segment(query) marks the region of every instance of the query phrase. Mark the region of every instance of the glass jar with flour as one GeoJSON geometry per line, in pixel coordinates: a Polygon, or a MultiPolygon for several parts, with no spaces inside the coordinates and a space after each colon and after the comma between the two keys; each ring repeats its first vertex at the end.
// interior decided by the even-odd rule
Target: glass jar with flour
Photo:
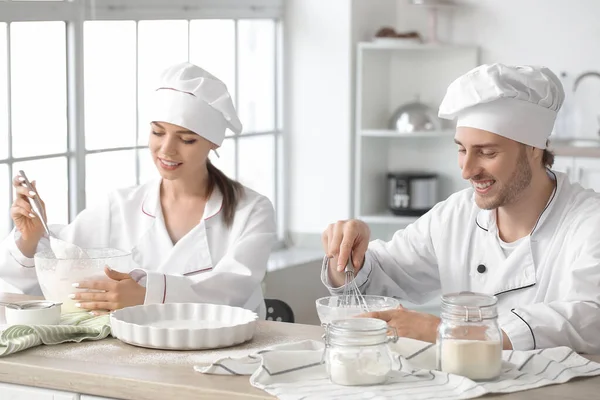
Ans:
{"type": "Polygon", "coordinates": [[[392,360],[391,353],[387,345],[389,341],[397,342],[398,338],[396,334],[390,337],[386,334],[391,328],[382,320],[370,318],[354,318],[350,319],[336,320],[324,325],[325,329],[325,349],[324,358],[331,383],[347,386],[377,385],[385,382],[392,368],[392,360]]]}
{"type": "Polygon", "coordinates": [[[464,376],[473,380],[488,380],[496,378],[501,373],[502,359],[502,334],[497,321],[497,297],[471,292],[461,292],[443,295],[441,305],[441,322],[438,327],[437,344],[437,366],[440,371],[464,376]]]}

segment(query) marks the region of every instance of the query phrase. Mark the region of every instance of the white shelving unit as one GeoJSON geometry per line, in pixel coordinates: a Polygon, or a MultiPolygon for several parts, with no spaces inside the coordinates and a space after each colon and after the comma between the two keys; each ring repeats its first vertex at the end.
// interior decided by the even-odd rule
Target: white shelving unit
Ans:
{"type": "Polygon", "coordinates": [[[467,183],[461,178],[458,166],[453,170],[448,165],[457,165],[456,146],[453,141],[454,127],[446,122],[441,131],[401,134],[389,129],[390,119],[397,108],[417,99],[437,110],[449,84],[459,76],[478,65],[479,51],[477,47],[388,41],[359,43],[357,47],[355,149],[354,215],[370,225],[373,238],[389,239],[394,232],[414,222],[417,218],[396,216],[387,210],[387,172],[425,172],[438,174],[440,201],[459,189],[467,187],[467,183]]]}

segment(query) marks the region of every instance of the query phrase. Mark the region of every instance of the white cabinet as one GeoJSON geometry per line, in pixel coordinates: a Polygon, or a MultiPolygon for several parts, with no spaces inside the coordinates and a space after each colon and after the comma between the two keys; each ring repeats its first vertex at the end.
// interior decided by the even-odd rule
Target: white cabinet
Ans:
{"type": "Polygon", "coordinates": [[[573,181],[572,174],[573,176],[574,158],[572,157],[562,157],[556,156],[552,169],[559,172],[562,172],[568,175],[570,180],[573,181]]]}
{"type": "Polygon", "coordinates": [[[600,193],[600,158],[584,157],[573,157],[561,156],[555,158],[555,162],[553,169],[567,174],[571,182],[577,182],[587,189],[592,189],[600,193]]]}
{"type": "Polygon", "coordinates": [[[3,383],[0,382],[0,399],[3,400],[80,400],[79,394],[39,388],[3,383]]]}
{"type": "Polygon", "coordinates": [[[4,383],[0,382],[0,400],[116,400],[116,399],[104,397],[60,391],[49,389],[39,388],[13,384],[4,383]]]}
{"type": "Polygon", "coordinates": [[[575,166],[574,170],[576,174],[576,180],[585,188],[592,189],[600,193],[600,158],[575,158],[575,166]]]}
{"type": "Polygon", "coordinates": [[[402,134],[390,129],[390,120],[399,107],[416,100],[429,106],[436,115],[439,106],[449,84],[456,78],[478,65],[478,47],[462,46],[394,43],[389,41],[384,43],[372,42],[359,43],[357,49],[355,145],[354,150],[354,216],[368,223],[372,232],[372,238],[389,239],[396,230],[403,228],[414,221],[416,217],[398,217],[388,211],[387,172],[416,172],[435,173],[438,177],[438,202],[452,193],[468,186],[462,178],[458,167],[456,147],[453,141],[454,128],[444,120],[440,130],[402,134]]]}

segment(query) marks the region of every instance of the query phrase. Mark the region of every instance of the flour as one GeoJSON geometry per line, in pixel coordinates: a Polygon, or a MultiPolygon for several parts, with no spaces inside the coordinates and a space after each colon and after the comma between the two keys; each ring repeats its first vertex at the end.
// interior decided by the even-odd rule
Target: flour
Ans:
{"type": "Polygon", "coordinates": [[[489,341],[467,340],[443,339],[441,347],[440,358],[442,371],[463,376],[475,380],[486,380],[495,378],[500,374],[502,363],[502,343],[498,341],[489,341]]]}
{"type": "Polygon", "coordinates": [[[68,298],[69,294],[88,290],[75,289],[72,284],[86,280],[106,280],[110,279],[104,274],[103,267],[89,268],[82,268],[82,260],[56,260],[55,270],[43,269],[38,268],[37,273],[39,283],[45,298],[54,301],[63,302],[61,309],[62,313],[77,312],[82,310],[74,305],[78,302],[68,298]]]}
{"type": "Polygon", "coordinates": [[[98,341],[88,341],[80,343],[67,343],[49,346],[41,346],[28,350],[29,354],[48,358],[86,362],[102,363],[118,365],[159,365],[166,364],[192,367],[196,365],[209,365],[217,359],[223,357],[230,357],[237,358],[246,356],[276,345],[305,340],[305,336],[294,337],[279,332],[276,327],[258,324],[253,340],[237,346],[228,348],[194,351],[173,351],[148,349],[126,344],[116,339],[109,338],[98,341]]]}
{"type": "Polygon", "coordinates": [[[352,386],[374,385],[384,383],[391,368],[391,361],[382,358],[382,354],[376,351],[372,351],[367,353],[363,352],[358,353],[354,352],[336,352],[330,355],[328,366],[330,378],[331,382],[339,385],[352,386]]]}

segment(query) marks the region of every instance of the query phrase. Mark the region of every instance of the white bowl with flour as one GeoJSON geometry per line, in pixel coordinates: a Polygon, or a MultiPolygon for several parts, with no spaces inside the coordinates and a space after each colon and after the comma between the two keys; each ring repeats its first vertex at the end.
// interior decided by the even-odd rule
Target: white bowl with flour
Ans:
{"type": "Polygon", "coordinates": [[[118,271],[128,273],[133,269],[133,261],[130,253],[119,249],[104,248],[106,249],[84,249],[88,258],[57,259],[52,251],[47,251],[36,253],[34,259],[37,277],[44,297],[48,300],[62,303],[62,313],[81,311],[81,309],[75,306],[76,301],[69,298],[69,294],[84,291],[88,289],[77,289],[72,286],[73,283],[92,280],[109,280],[104,271],[105,266],[118,271]]]}
{"type": "MultiPolygon", "coordinates": [[[[357,306],[342,306],[342,296],[330,296],[317,299],[316,302],[316,307],[319,318],[322,324],[329,323],[334,320],[346,319],[354,317],[359,315],[365,313],[365,310],[357,306]]],[[[383,311],[398,308],[400,304],[399,300],[391,297],[370,295],[363,295],[364,298],[369,311],[383,311]]]]}

